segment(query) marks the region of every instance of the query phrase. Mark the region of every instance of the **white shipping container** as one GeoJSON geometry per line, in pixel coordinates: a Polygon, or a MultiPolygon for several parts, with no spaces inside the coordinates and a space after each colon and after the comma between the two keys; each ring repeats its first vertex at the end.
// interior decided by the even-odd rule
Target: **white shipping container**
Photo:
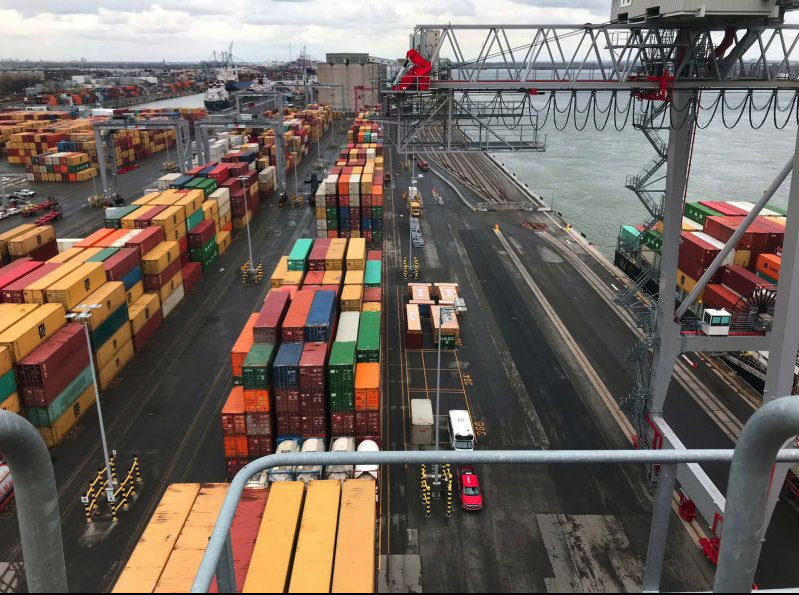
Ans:
{"type": "Polygon", "coordinates": [[[357,207],[361,205],[360,196],[358,195],[354,195],[350,194],[349,201],[350,206],[353,207],[357,207]]]}
{"type": "Polygon", "coordinates": [[[360,312],[345,311],[341,313],[337,332],[335,340],[337,342],[357,342],[360,316],[360,312]]]}
{"type": "Polygon", "coordinates": [[[353,174],[350,176],[349,187],[349,191],[350,197],[355,196],[360,196],[360,182],[361,174],[353,174]]]}
{"type": "Polygon", "coordinates": [[[214,200],[219,204],[220,212],[224,205],[229,205],[230,199],[230,193],[228,188],[224,187],[225,188],[219,188],[209,195],[208,200],[214,200]]]}
{"type": "Polygon", "coordinates": [[[428,399],[411,399],[411,403],[412,438],[411,443],[415,445],[431,445],[433,442],[434,418],[432,408],[432,402],[428,399]]]}
{"type": "Polygon", "coordinates": [[[163,317],[166,318],[182,300],[185,295],[184,285],[181,283],[163,303],[162,309],[163,311],[163,317]]]}
{"type": "Polygon", "coordinates": [[[61,239],[57,238],[57,244],[58,252],[60,253],[70,249],[77,243],[82,240],[79,238],[67,238],[61,239]]]}
{"type": "MultiPolygon", "coordinates": [[[[694,237],[702,239],[716,248],[720,250],[724,247],[725,243],[703,232],[694,232],[694,237]]],[[[729,255],[725,259],[722,264],[730,266],[734,266],[735,254],[735,250],[732,250],[729,255]]]]}
{"type": "Polygon", "coordinates": [[[112,243],[111,247],[118,248],[124,247],[126,243],[130,241],[145,230],[141,229],[131,230],[131,231],[123,236],[118,240],[112,243]]]}
{"type": "Polygon", "coordinates": [[[231,136],[230,139],[230,143],[231,147],[239,147],[243,144],[243,140],[241,136],[231,136]]]}
{"type": "Polygon", "coordinates": [[[324,191],[326,195],[334,196],[337,195],[338,177],[336,174],[330,174],[325,178],[323,186],[324,186],[324,191]]]}

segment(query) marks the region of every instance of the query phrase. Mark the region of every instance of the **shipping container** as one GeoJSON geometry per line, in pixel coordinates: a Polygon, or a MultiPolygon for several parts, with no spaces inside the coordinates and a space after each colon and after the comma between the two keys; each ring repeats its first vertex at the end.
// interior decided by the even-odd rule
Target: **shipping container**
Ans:
{"type": "Polygon", "coordinates": [[[121,346],[118,352],[107,362],[103,368],[99,369],[97,373],[98,379],[98,383],[100,390],[106,390],[117,375],[129,362],[133,358],[135,351],[133,341],[129,341],[121,346]]]}
{"type": "Polygon", "coordinates": [[[156,275],[161,273],[169,266],[175,262],[179,262],[180,251],[178,243],[173,241],[169,241],[160,243],[143,257],[141,262],[142,272],[146,275],[156,275]]]}
{"type": "Polygon", "coordinates": [[[141,279],[140,258],[138,252],[135,248],[120,248],[116,253],[102,263],[106,273],[106,277],[108,281],[122,281],[125,286],[126,290],[130,288],[141,279]]]}
{"type": "MultiPolygon", "coordinates": [[[[150,318],[139,331],[139,332],[132,336],[134,348],[136,352],[140,351],[147,342],[155,333],[161,325],[163,321],[163,315],[161,310],[159,308],[150,318]]],[[[127,328],[128,332],[130,332],[130,328],[127,328]]]]}
{"type": "Polygon", "coordinates": [[[343,277],[344,276],[343,271],[337,271],[325,271],[321,285],[331,285],[341,286],[343,277]]]}
{"type": "Polygon", "coordinates": [[[703,296],[703,302],[706,308],[726,309],[728,312],[733,313],[736,305],[740,299],[741,296],[724,285],[712,284],[708,284],[705,289],[703,296]]]}
{"type": "Polygon", "coordinates": [[[288,588],[305,491],[304,483],[288,482],[281,482],[271,485],[270,494],[259,528],[242,592],[247,593],[283,593],[288,588]]]}
{"type": "Polygon", "coordinates": [[[423,338],[420,315],[418,304],[406,304],[406,322],[405,345],[406,349],[422,349],[423,342],[423,338]]]}
{"type": "Polygon", "coordinates": [[[430,315],[430,306],[435,303],[431,296],[431,284],[413,283],[408,284],[409,292],[408,290],[409,303],[418,305],[420,314],[421,316],[426,317],[430,315]]]}
{"type": "MultiPolygon", "coordinates": [[[[17,281],[29,275],[41,267],[43,263],[26,258],[21,258],[9,264],[0,268],[0,290],[3,290],[17,281]]],[[[7,301],[3,299],[2,301],[7,301]]]]}
{"type": "Polygon", "coordinates": [[[307,493],[302,515],[288,592],[293,593],[317,593],[330,591],[337,532],[341,486],[340,481],[320,480],[308,484],[307,493]]]}
{"type": "Polygon", "coordinates": [[[360,312],[362,308],[364,290],[362,285],[345,285],[342,291],[340,299],[340,306],[342,313],[346,311],[360,312]]]}
{"type": "Polygon", "coordinates": [[[364,285],[364,278],[365,270],[348,270],[345,275],[344,282],[344,286],[351,285],[364,285]]]}
{"type": "Polygon", "coordinates": [[[106,275],[102,263],[84,263],[71,273],[60,279],[48,287],[46,291],[46,299],[48,303],[61,303],[68,311],[84,302],[85,298],[98,289],[106,282],[106,275]]]}
{"type": "Polygon", "coordinates": [[[280,335],[280,329],[289,307],[290,297],[288,293],[280,291],[270,291],[264,301],[259,315],[253,327],[253,333],[255,342],[260,343],[270,343],[275,344],[279,341],[280,335]]]}
{"type": "Polygon", "coordinates": [[[280,347],[274,361],[273,370],[273,380],[275,388],[299,388],[299,365],[303,349],[303,343],[283,343],[280,347]]]}
{"type": "Polygon", "coordinates": [[[330,407],[331,411],[343,412],[354,411],[355,405],[355,382],[356,342],[337,342],[333,343],[330,356],[328,370],[328,383],[330,399],[330,407]]]}
{"type": "Polygon", "coordinates": [[[271,386],[272,375],[271,372],[277,350],[274,344],[266,343],[254,343],[251,348],[242,366],[242,383],[245,390],[268,390],[271,386]]]}
{"type": "Polygon", "coordinates": [[[25,256],[32,253],[42,246],[50,244],[56,240],[55,230],[52,226],[46,225],[44,226],[36,226],[23,233],[18,235],[7,241],[7,245],[8,253],[13,257],[25,256]]]}
{"type": "Polygon", "coordinates": [[[381,313],[377,312],[362,312],[360,318],[356,355],[357,361],[363,363],[380,361],[380,347],[381,313]]]}
{"type": "Polygon", "coordinates": [[[41,427],[37,428],[45,443],[49,447],[54,447],[61,443],[69,433],[80,418],[94,405],[95,395],[93,386],[89,386],[78,398],[75,402],[72,407],[68,407],[58,420],[48,427],[41,427]]]}
{"type": "Polygon", "coordinates": [[[434,420],[432,406],[432,402],[428,399],[410,399],[412,433],[411,436],[411,443],[420,446],[433,444],[434,420]]]}
{"type": "Polygon", "coordinates": [[[288,257],[283,255],[280,259],[274,271],[270,278],[270,286],[273,288],[278,288],[283,285],[283,281],[288,271],[288,257]]]}
{"type": "Polygon", "coordinates": [[[34,224],[23,224],[1,234],[0,235],[0,255],[3,261],[7,260],[9,255],[9,250],[8,246],[9,242],[22,236],[30,233],[39,227],[34,224]]]}
{"type": "Polygon", "coordinates": [[[329,249],[325,258],[325,271],[343,271],[345,267],[345,262],[348,240],[341,238],[331,239],[331,240],[329,249]]]}
{"type": "Polygon", "coordinates": [[[126,241],[124,247],[136,249],[140,259],[142,259],[161,244],[166,241],[166,237],[163,228],[158,226],[151,226],[141,231],[137,236],[126,241]]]}
{"type": "Polygon", "coordinates": [[[768,278],[778,281],[780,276],[781,264],[781,257],[773,254],[760,254],[757,258],[755,270],[768,278]]]}
{"type": "Polygon", "coordinates": [[[692,203],[685,203],[684,215],[691,220],[703,225],[704,225],[706,218],[710,216],[719,216],[723,214],[716,210],[706,206],[698,202],[692,203]]]}
{"type": "Polygon", "coordinates": [[[150,319],[154,315],[161,309],[160,300],[158,294],[144,293],[129,309],[128,314],[132,331],[134,335],[140,332],[145,325],[150,319]]]}
{"type": "Polygon", "coordinates": [[[361,313],[359,312],[347,311],[341,313],[338,323],[338,327],[335,339],[336,342],[357,342],[359,324],[361,313]]]}
{"type": "Polygon", "coordinates": [[[740,266],[724,266],[722,269],[721,283],[738,294],[746,296],[752,294],[757,288],[769,284],[754,273],[740,266]]]}
{"type": "MultiPolygon", "coordinates": [[[[677,271],[676,278],[677,286],[684,291],[690,293],[696,285],[697,280],[691,277],[682,271],[678,269],[677,271]]],[[[703,292],[698,295],[698,299],[702,299],[703,292]]]]}
{"type": "Polygon", "coordinates": [[[375,495],[376,485],[374,480],[355,479],[343,481],[341,499],[331,593],[375,593],[376,529],[377,524],[375,495]]]}
{"type": "Polygon", "coordinates": [[[305,342],[321,342],[326,343],[332,339],[333,328],[335,324],[336,312],[336,299],[335,292],[331,291],[316,291],[305,323],[305,333],[304,338],[305,342]]]}
{"type": "Polygon", "coordinates": [[[90,335],[93,348],[96,349],[107,342],[111,337],[115,335],[120,327],[128,325],[129,316],[127,304],[124,304],[111,314],[96,330],[92,331],[90,335]]]}
{"type": "Polygon", "coordinates": [[[18,362],[29,354],[62,327],[66,324],[65,316],[66,312],[61,304],[43,304],[22,318],[15,324],[0,332],[0,346],[8,347],[13,361],[18,362]]]}
{"type": "Polygon", "coordinates": [[[231,356],[232,374],[235,382],[240,383],[242,374],[242,365],[254,342],[253,331],[254,325],[258,318],[259,313],[255,313],[250,315],[244,327],[238,337],[231,350],[231,356]]]}
{"type": "MultiPolygon", "coordinates": [[[[26,303],[31,303],[42,304],[46,303],[46,291],[48,287],[78,269],[82,264],[63,263],[54,268],[47,274],[34,280],[24,288],[23,293],[24,299],[26,303]]],[[[56,265],[45,264],[42,268],[56,265]]]]}
{"type": "Polygon", "coordinates": [[[382,275],[382,265],[381,261],[369,260],[366,263],[364,278],[364,283],[366,287],[380,287],[382,275]]]}
{"type": "Polygon", "coordinates": [[[380,363],[357,363],[355,375],[355,407],[356,411],[378,411],[380,407],[380,363]]]}
{"type": "Polygon", "coordinates": [[[189,592],[200,565],[212,531],[226,494],[229,484],[203,484],[199,491],[175,544],[170,556],[165,565],[153,592],[176,593],[184,593],[189,592]]]}
{"type": "Polygon", "coordinates": [[[133,339],[135,348],[135,339],[132,334],[131,328],[129,324],[123,324],[106,342],[95,348],[94,355],[96,368],[101,369],[107,365],[123,345],[133,339]]]}
{"type": "Polygon", "coordinates": [[[42,406],[25,403],[26,418],[36,427],[50,427],[75,403],[86,389],[92,386],[92,370],[88,365],[70,378],[68,384],[55,397],[52,401],[42,406]]]}
{"type": "Polygon", "coordinates": [[[177,306],[185,297],[185,290],[182,283],[177,285],[177,286],[172,292],[162,303],[162,311],[164,319],[167,317],[173,312],[177,306]]]}
{"type": "Polygon", "coordinates": [[[115,230],[112,228],[108,228],[104,227],[94,232],[85,238],[86,239],[81,240],[75,244],[75,247],[87,248],[95,245],[95,243],[112,234],[115,230]]]}
{"type": "Polygon", "coordinates": [[[244,390],[242,386],[235,386],[231,391],[221,411],[221,419],[223,435],[227,436],[242,435],[246,435],[247,432],[245,415],[244,390]]]}
{"type": "Polygon", "coordinates": [[[346,263],[347,271],[356,270],[363,270],[365,266],[366,250],[366,241],[362,238],[354,238],[349,241],[346,258],[346,263]]]}
{"type": "MultiPolygon", "coordinates": [[[[84,329],[81,324],[67,324],[52,335],[53,336],[17,364],[17,372],[20,384],[18,392],[23,402],[29,406],[47,407],[70,383],[80,372],[89,366],[89,354],[84,329]]],[[[8,351],[4,348],[3,359],[8,358],[8,351]]]]}
{"type": "Polygon", "coordinates": [[[288,257],[288,271],[306,271],[308,266],[308,259],[313,243],[313,239],[301,238],[295,241],[295,243],[288,257]]]}
{"type": "Polygon", "coordinates": [[[303,342],[305,339],[305,325],[314,299],[315,291],[301,290],[293,297],[284,319],[281,330],[281,337],[284,342],[303,342]]]}

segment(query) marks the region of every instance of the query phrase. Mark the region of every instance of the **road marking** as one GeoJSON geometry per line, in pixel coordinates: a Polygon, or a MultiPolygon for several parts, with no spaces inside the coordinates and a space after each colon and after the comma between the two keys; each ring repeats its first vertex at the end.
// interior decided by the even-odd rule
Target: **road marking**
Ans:
{"type": "Polygon", "coordinates": [[[619,291],[615,284],[611,283],[610,285],[613,290],[617,292],[619,291]]]}

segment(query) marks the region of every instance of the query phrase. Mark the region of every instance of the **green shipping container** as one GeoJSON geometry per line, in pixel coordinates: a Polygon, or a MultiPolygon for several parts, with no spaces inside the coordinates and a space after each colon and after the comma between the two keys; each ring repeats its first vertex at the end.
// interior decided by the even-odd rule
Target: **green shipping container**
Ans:
{"type": "Polygon", "coordinates": [[[200,248],[189,248],[189,255],[190,261],[197,262],[204,262],[209,259],[213,260],[218,254],[218,246],[214,237],[210,241],[200,248]]]}
{"type": "Polygon", "coordinates": [[[187,220],[187,230],[190,231],[198,224],[203,221],[203,212],[201,208],[200,208],[191,215],[187,220]]]}
{"type": "Polygon", "coordinates": [[[245,360],[242,367],[242,382],[245,389],[252,390],[268,390],[271,384],[272,377],[271,374],[272,366],[276,354],[274,344],[254,343],[245,360]]]}
{"type": "Polygon", "coordinates": [[[783,216],[787,216],[787,210],[781,207],[776,206],[769,203],[767,206],[767,208],[783,216]]]}
{"type": "Polygon", "coordinates": [[[662,234],[655,230],[650,230],[645,234],[644,238],[644,242],[646,246],[659,253],[662,248],[662,234]]]}
{"type": "Polygon", "coordinates": [[[118,252],[119,248],[105,248],[87,260],[87,262],[103,262],[118,252]]]}
{"type": "Polygon", "coordinates": [[[328,384],[330,395],[330,405],[331,411],[340,412],[354,411],[354,400],[355,390],[354,386],[355,376],[356,342],[335,342],[332,346],[328,369],[328,384]]]}
{"type": "Polygon", "coordinates": [[[34,425],[38,427],[47,427],[52,425],[69,407],[73,405],[78,398],[90,385],[92,381],[91,367],[89,366],[74,379],[54,400],[48,407],[25,407],[27,419],[34,425]]]}
{"type": "Polygon", "coordinates": [[[203,272],[204,272],[213,265],[218,256],[218,247],[215,243],[214,246],[213,251],[205,255],[201,263],[201,268],[203,272]]]}
{"type": "Polygon", "coordinates": [[[313,240],[306,238],[300,238],[295,243],[288,257],[288,271],[305,271],[307,268],[307,260],[313,244],[313,240]]]}
{"type": "Polygon", "coordinates": [[[778,280],[766,275],[759,271],[756,271],[756,275],[774,285],[778,284],[778,280]]]}
{"type": "Polygon", "coordinates": [[[383,218],[383,207],[372,207],[372,219],[375,220],[382,220],[383,218]]]}
{"type": "Polygon", "coordinates": [[[212,193],[217,190],[218,184],[216,180],[212,178],[200,178],[201,181],[198,187],[203,190],[206,199],[212,193]]]}
{"type": "Polygon", "coordinates": [[[137,205],[131,205],[123,207],[112,207],[105,210],[105,227],[109,228],[120,229],[122,228],[121,219],[124,217],[137,210],[140,207],[137,205]]]}
{"type": "Polygon", "coordinates": [[[122,304],[119,309],[112,314],[97,328],[91,332],[91,337],[93,349],[96,350],[103,345],[125,324],[129,323],[127,304],[122,304]]]}
{"type": "Polygon", "coordinates": [[[373,238],[372,238],[374,242],[382,242],[384,238],[383,237],[383,232],[382,230],[380,231],[373,231],[373,238]]]}
{"type": "Polygon", "coordinates": [[[16,384],[14,370],[12,369],[0,378],[0,403],[6,400],[12,393],[16,391],[16,384]]]}
{"type": "Polygon", "coordinates": [[[368,260],[366,263],[364,275],[364,283],[365,287],[375,287],[379,288],[381,285],[381,275],[382,265],[381,261],[375,260],[368,260]]]}
{"type": "Polygon", "coordinates": [[[356,351],[356,358],[358,363],[375,363],[380,361],[380,342],[381,312],[361,312],[356,351]]]}
{"type": "Polygon", "coordinates": [[[621,227],[619,237],[620,240],[623,245],[637,247],[639,243],[641,232],[633,226],[626,225],[621,227]]]}
{"type": "Polygon", "coordinates": [[[699,224],[704,225],[706,218],[710,216],[719,216],[723,214],[711,208],[705,206],[696,201],[692,203],[686,203],[684,210],[685,217],[699,224]]]}

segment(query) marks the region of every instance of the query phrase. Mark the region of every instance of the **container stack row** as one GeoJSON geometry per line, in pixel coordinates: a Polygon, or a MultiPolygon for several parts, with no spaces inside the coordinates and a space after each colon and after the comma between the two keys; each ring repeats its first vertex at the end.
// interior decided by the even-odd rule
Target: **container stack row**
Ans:
{"type": "Polygon", "coordinates": [[[271,453],[283,440],[292,440],[298,445],[310,439],[320,439],[324,445],[338,436],[380,443],[381,425],[380,371],[381,349],[382,252],[367,250],[364,238],[338,239],[298,239],[288,255],[281,258],[270,279],[271,288],[259,312],[252,315],[231,351],[232,374],[237,385],[229,396],[221,414],[228,474],[233,475],[250,460],[271,453]]]}
{"type": "MultiPolygon", "coordinates": [[[[317,481],[308,485],[298,482],[274,484],[269,490],[250,487],[244,490],[232,522],[230,537],[236,581],[236,592],[269,593],[298,592],[335,593],[367,593],[375,591],[377,520],[374,480],[347,480],[342,481],[317,481]]],[[[188,592],[198,569],[227,489],[227,484],[172,484],[167,489],[112,590],[116,593],[188,592]]],[[[209,592],[219,592],[215,580],[209,592]]]]}
{"type": "MultiPolygon", "coordinates": [[[[738,303],[759,287],[776,285],[779,280],[781,253],[785,232],[786,212],[779,207],[767,206],[748,228],[700,296],[694,310],[706,308],[725,309],[733,313],[738,303]]],[[[752,203],[733,201],[700,201],[685,204],[676,283],[678,296],[682,299],[690,292],[753,207],[752,203]]],[[[662,244],[662,221],[655,228],[642,234],[643,228],[625,226],[621,228],[619,239],[623,245],[642,245],[642,256],[649,264],[659,267],[662,244]]]]}
{"type": "MultiPolygon", "coordinates": [[[[327,131],[333,119],[332,107],[313,104],[304,110],[284,114],[284,126],[283,139],[284,153],[283,157],[286,173],[299,166],[304,158],[310,154],[312,149],[312,143],[316,143],[321,136],[327,131]]],[[[264,165],[277,166],[277,148],[273,130],[267,130],[257,138],[262,147],[264,154],[264,165]]],[[[273,116],[271,112],[266,116],[273,116]]]]}
{"type": "Polygon", "coordinates": [[[338,160],[328,172],[316,195],[316,212],[317,234],[318,238],[363,238],[369,241],[381,242],[383,238],[383,186],[384,182],[382,128],[363,114],[357,118],[348,132],[348,144],[340,149],[338,160]]]}
{"type": "Polygon", "coordinates": [[[464,310],[459,307],[459,287],[457,283],[409,283],[407,295],[408,302],[405,307],[405,341],[406,349],[423,349],[423,338],[422,319],[428,319],[433,339],[434,345],[438,345],[440,340],[442,349],[453,349],[461,345],[459,318],[464,310]],[[447,309],[442,312],[442,307],[447,309]]]}

